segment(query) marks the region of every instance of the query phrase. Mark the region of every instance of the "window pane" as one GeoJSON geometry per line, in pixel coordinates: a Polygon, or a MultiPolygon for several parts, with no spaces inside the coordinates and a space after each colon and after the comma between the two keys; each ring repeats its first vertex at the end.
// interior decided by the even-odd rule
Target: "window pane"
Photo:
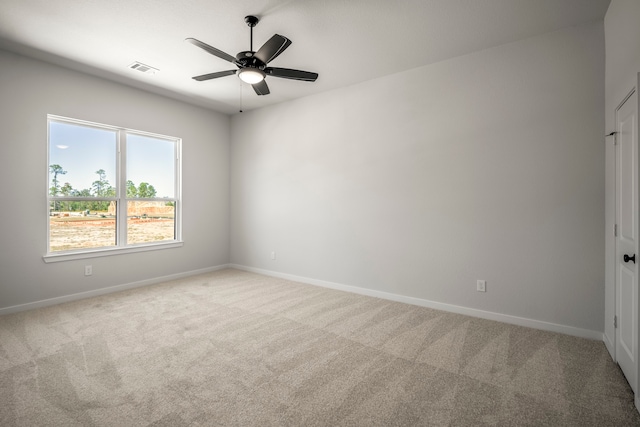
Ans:
{"type": "Polygon", "coordinates": [[[74,202],[52,201],[50,207],[49,228],[50,232],[49,241],[49,252],[116,246],[116,215],[115,202],[98,201],[94,202],[74,202]],[[75,211],[66,208],[77,203],[85,203],[86,208],[94,206],[102,208],[106,206],[104,210],[79,209],[75,211]]]}
{"type": "Polygon", "coordinates": [[[127,201],[127,244],[133,244],[171,240],[175,240],[175,202],[127,201]]]}
{"type": "Polygon", "coordinates": [[[127,134],[127,198],[142,197],[175,198],[175,141],[133,134],[127,134]]]}
{"type": "Polygon", "coordinates": [[[116,166],[117,132],[109,129],[100,129],[77,124],[49,121],[49,195],[64,197],[114,197],[116,193],[116,166]]]}

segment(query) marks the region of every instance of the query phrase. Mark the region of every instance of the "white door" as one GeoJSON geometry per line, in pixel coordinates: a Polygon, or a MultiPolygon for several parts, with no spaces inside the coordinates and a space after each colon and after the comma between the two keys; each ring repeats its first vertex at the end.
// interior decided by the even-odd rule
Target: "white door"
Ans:
{"type": "Polygon", "coordinates": [[[635,89],[620,106],[616,112],[617,127],[615,136],[617,145],[616,172],[616,214],[617,220],[616,255],[616,297],[617,301],[616,358],[632,389],[637,391],[638,341],[638,263],[640,259],[635,259],[638,249],[638,160],[637,93],[635,89]]]}

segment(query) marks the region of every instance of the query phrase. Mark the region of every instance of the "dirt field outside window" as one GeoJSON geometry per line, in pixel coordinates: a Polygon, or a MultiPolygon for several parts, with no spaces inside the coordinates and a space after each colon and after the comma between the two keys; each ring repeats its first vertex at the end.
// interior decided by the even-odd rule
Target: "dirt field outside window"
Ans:
{"type": "MultiPolygon", "coordinates": [[[[82,216],[75,212],[60,212],[50,217],[50,252],[92,248],[111,247],[116,245],[116,219],[114,215],[110,215],[106,212],[82,216]]],[[[135,244],[170,240],[174,240],[174,217],[170,216],[158,216],[152,217],[148,216],[132,217],[127,219],[127,244],[135,244]]]]}

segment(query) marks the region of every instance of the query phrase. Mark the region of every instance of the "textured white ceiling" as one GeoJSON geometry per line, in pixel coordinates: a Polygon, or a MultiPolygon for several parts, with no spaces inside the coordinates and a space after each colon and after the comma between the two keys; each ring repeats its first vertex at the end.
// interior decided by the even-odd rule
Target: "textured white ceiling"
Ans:
{"type": "Polygon", "coordinates": [[[564,28],[603,19],[611,0],[251,0],[173,0],[1,0],[0,5],[0,47],[207,107],[228,114],[237,113],[242,92],[243,109],[248,110],[341,87],[564,28]],[[261,21],[254,30],[254,51],[275,33],[289,37],[294,43],[269,65],[277,67],[294,68],[320,73],[318,80],[313,83],[266,77],[272,94],[259,97],[235,76],[202,82],[191,80],[192,76],[235,68],[232,64],[212,56],[183,40],[188,37],[194,37],[232,55],[249,48],[249,29],[243,21],[248,14],[258,15],[261,21]],[[160,69],[156,75],[146,75],[127,68],[135,60],[160,69]]]}

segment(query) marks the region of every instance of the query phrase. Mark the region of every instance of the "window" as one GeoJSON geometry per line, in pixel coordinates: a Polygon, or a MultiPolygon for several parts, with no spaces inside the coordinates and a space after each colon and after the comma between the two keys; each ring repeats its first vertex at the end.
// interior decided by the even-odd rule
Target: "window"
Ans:
{"type": "Polygon", "coordinates": [[[46,261],[101,255],[107,252],[156,249],[180,242],[180,139],[48,115],[48,239],[46,261]]]}

